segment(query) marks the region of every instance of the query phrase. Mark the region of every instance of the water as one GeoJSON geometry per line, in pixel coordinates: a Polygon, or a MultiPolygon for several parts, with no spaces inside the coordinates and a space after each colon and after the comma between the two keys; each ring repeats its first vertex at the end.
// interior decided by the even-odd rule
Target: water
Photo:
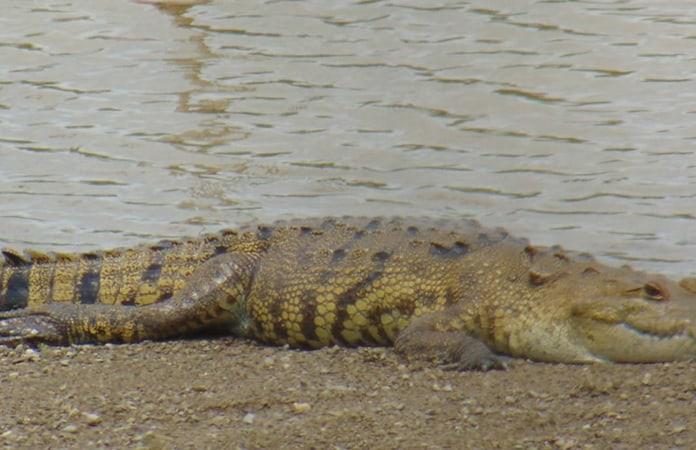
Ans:
{"type": "Polygon", "coordinates": [[[128,245],[160,238],[193,235],[255,220],[341,214],[473,217],[488,225],[502,226],[539,244],[558,244],[600,255],[603,260],[677,275],[696,274],[696,160],[692,148],[696,139],[696,14],[692,2],[627,1],[224,1],[155,6],[125,1],[5,1],[0,24],[0,244],[63,251],[128,245]]]}

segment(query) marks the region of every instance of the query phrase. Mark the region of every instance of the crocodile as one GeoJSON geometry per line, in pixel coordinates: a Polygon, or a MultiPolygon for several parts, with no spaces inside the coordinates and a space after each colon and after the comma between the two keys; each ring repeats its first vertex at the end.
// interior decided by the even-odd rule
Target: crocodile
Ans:
{"type": "Polygon", "coordinates": [[[696,357],[696,277],[673,281],[659,275],[605,265],[586,254],[567,251],[558,246],[538,247],[499,228],[487,228],[470,219],[450,220],[345,217],[286,221],[124,249],[61,255],[5,248],[0,259],[0,345],[38,344],[121,343],[179,338],[213,332],[252,339],[261,343],[311,349],[335,345],[352,346],[392,346],[408,359],[427,359],[449,369],[503,369],[510,357],[561,363],[631,363],[688,360],[696,357]]]}

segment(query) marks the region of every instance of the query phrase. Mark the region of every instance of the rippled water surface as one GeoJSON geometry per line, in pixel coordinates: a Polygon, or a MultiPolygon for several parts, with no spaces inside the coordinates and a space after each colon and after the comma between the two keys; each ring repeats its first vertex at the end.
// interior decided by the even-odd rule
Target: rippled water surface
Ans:
{"type": "Polygon", "coordinates": [[[692,2],[626,1],[214,1],[185,6],[141,4],[124,0],[38,1],[6,0],[0,22],[0,245],[68,250],[126,245],[158,238],[192,235],[254,220],[342,214],[474,217],[489,225],[501,225],[540,244],[556,243],[601,255],[609,262],[629,261],[641,268],[677,274],[696,274],[696,11],[692,2]]]}

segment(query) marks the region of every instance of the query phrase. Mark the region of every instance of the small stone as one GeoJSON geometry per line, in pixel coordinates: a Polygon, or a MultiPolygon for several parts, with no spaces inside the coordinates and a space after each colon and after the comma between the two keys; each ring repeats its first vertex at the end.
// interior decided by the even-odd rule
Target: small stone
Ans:
{"type": "Polygon", "coordinates": [[[169,448],[167,440],[163,435],[156,433],[152,431],[149,431],[137,438],[142,443],[136,447],[137,449],[158,450],[163,450],[169,448]]]}
{"type": "Polygon", "coordinates": [[[78,429],[78,427],[77,426],[73,424],[69,424],[63,428],[63,431],[70,433],[77,433],[78,429]]]}
{"type": "Polygon", "coordinates": [[[577,447],[577,442],[571,439],[563,438],[564,437],[559,437],[553,440],[556,447],[557,448],[561,450],[569,450],[573,448],[577,447]]]}
{"type": "Polygon", "coordinates": [[[641,384],[648,386],[652,384],[652,377],[651,373],[646,373],[643,377],[641,382],[643,383],[641,384]]]}
{"type": "Polygon", "coordinates": [[[311,405],[308,403],[300,402],[296,402],[292,404],[292,409],[294,413],[299,414],[303,414],[311,410],[311,405]]]}
{"type": "Polygon", "coordinates": [[[247,413],[242,420],[243,420],[243,422],[250,425],[253,424],[253,423],[255,419],[255,414],[251,413],[247,413]]]}
{"type": "Polygon", "coordinates": [[[40,358],[40,353],[35,350],[31,348],[27,348],[22,354],[20,358],[14,362],[22,362],[27,361],[34,362],[39,360],[40,358]]]}
{"type": "Polygon", "coordinates": [[[90,413],[86,413],[86,412],[82,414],[84,418],[86,423],[90,426],[94,426],[98,425],[102,423],[102,418],[98,414],[90,413]]]}
{"type": "Polygon", "coordinates": [[[687,427],[683,425],[677,425],[673,427],[671,431],[675,434],[685,432],[687,429],[687,427]]]}

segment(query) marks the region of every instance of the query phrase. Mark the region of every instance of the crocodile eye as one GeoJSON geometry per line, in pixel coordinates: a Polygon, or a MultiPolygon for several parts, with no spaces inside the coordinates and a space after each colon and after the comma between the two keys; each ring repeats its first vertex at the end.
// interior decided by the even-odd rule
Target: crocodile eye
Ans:
{"type": "Polygon", "coordinates": [[[668,291],[657,283],[653,282],[648,282],[643,287],[643,291],[645,295],[648,299],[653,300],[660,301],[667,300],[669,296],[668,291]]]}

